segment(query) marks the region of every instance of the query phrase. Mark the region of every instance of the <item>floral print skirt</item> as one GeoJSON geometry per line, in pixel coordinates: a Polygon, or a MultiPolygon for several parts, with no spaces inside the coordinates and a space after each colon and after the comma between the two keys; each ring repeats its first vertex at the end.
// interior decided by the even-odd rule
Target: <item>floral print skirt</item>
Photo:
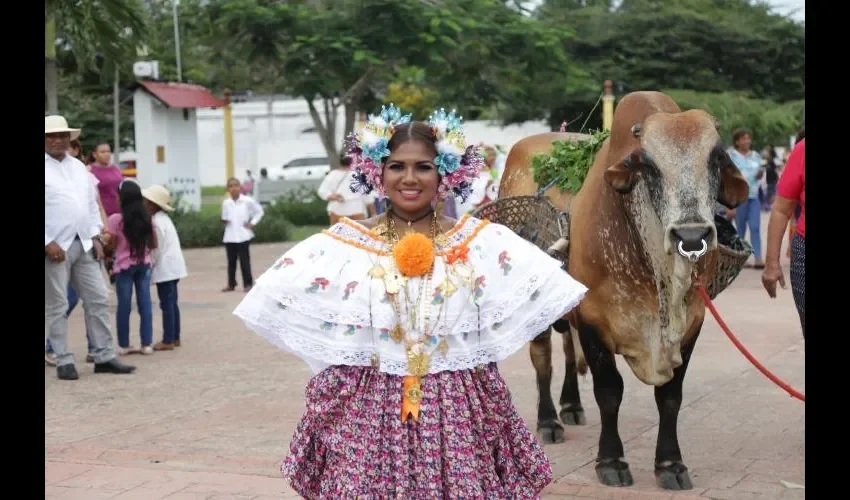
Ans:
{"type": "Polygon", "coordinates": [[[400,418],[403,377],[382,373],[370,367],[332,366],[315,375],[306,388],[306,412],[299,423],[290,444],[290,453],[282,463],[281,471],[298,493],[308,499],[437,499],[441,498],[488,499],[534,499],[552,479],[551,466],[540,445],[513,407],[509,390],[494,363],[478,369],[442,372],[425,376],[420,383],[423,393],[418,420],[400,418]]]}

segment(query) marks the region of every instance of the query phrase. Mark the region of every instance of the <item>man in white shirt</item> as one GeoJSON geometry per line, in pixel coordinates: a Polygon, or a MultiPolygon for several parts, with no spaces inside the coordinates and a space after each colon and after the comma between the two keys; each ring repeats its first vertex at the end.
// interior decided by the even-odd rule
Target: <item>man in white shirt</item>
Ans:
{"type": "Polygon", "coordinates": [[[241,182],[235,178],[230,178],[227,186],[230,197],[223,202],[221,219],[225,226],[223,241],[225,245],[227,257],[227,273],[228,283],[222,292],[234,291],[237,285],[236,278],[236,264],[238,259],[243,281],[243,287],[246,292],[250,290],[253,284],[250,260],[250,241],[254,236],[252,229],[263,217],[264,211],[261,205],[248,195],[241,194],[241,182]]]}
{"type": "Polygon", "coordinates": [[[71,139],[79,136],[80,129],[70,129],[62,116],[46,116],[45,121],[45,329],[56,357],[58,379],[77,380],[79,376],[75,367],[73,354],[67,350],[67,290],[70,282],[82,299],[93,345],[94,373],[131,374],[136,368],[120,363],[116,358],[109,324],[108,295],[100,265],[103,255],[103,247],[99,237],[102,227],[96,191],[89,172],[80,161],[67,154],[71,139]]]}

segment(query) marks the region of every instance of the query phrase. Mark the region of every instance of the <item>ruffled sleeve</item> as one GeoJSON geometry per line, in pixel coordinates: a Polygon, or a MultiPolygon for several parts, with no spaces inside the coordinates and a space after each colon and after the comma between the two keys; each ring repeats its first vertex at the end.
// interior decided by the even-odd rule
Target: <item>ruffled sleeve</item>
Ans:
{"type": "Polygon", "coordinates": [[[414,315],[429,318],[426,338],[430,356],[429,373],[470,368],[505,359],[577,305],[588,290],[560,268],[560,263],[505,227],[465,216],[448,235],[448,244],[438,254],[430,282],[411,277],[405,289],[411,294],[394,302],[387,292],[386,272],[393,266],[389,247],[374,234],[349,220],[298,244],[277,260],[258,280],[234,312],[247,326],[275,345],[304,359],[316,373],[331,365],[377,366],[383,372],[399,375],[409,375],[406,344],[392,333],[399,324],[409,330],[410,310],[403,310],[403,304],[418,304],[414,315]]]}

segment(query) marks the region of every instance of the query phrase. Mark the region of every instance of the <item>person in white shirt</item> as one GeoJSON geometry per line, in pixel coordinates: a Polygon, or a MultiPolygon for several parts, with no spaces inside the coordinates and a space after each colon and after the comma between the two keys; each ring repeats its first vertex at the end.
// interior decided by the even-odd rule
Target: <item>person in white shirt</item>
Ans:
{"type": "Polygon", "coordinates": [[[365,220],[370,213],[368,205],[373,203],[373,197],[351,192],[350,186],[353,180],[350,169],[351,157],[343,157],[340,161],[340,167],[332,170],[326,175],[317,191],[319,197],[323,200],[328,201],[327,209],[331,225],[336,224],[342,216],[353,220],[365,220]]]}
{"type": "Polygon", "coordinates": [[[103,258],[103,245],[99,237],[103,227],[97,201],[96,189],[88,171],[82,163],[67,153],[71,139],[79,136],[80,129],[70,129],[64,116],[45,116],[45,330],[55,354],[58,379],[75,380],[80,378],[75,367],[73,354],[68,350],[67,332],[68,287],[71,283],[83,301],[93,344],[94,373],[133,373],[136,368],[117,361],[109,325],[108,294],[99,263],[103,258]]]}
{"type": "Polygon", "coordinates": [[[244,291],[249,291],[253,285],[250,260],[250,241],[254,236],[253,228],[263,217],[264,211],[261,205],[251,197],[241,193],[241,182],[235,178],[230,178],[227,187],[230,196],[222,203],[222,221],[225,225],[223,240],[226,249],[227,259],[227,273],[228,283],[222,292],[234,291],[237,285],[236,278],[236,269],[237,259],[242,274],[244,291]]]}
{"type": "Polygon", "coordinates": [[[152,185],[141,192],[146,201],[146,206],[152,217],[157,235],[158,247],[151,251],[152,270],[150,281],[156,285],[162,315],[163,339],[154,346],[154,350],[160,351],[171,350],[181,345],[180,334],[181,327],[178,294],[178,284],[180,279],[185,278],[188,274],[177,230],[167,213],[174,210],[170,205],[170,193],[163,185],[152,185]]]}

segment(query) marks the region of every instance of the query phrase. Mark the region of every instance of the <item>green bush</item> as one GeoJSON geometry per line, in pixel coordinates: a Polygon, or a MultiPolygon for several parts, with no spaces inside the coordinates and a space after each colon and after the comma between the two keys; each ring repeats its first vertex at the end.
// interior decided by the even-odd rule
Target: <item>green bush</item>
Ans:
{"type": "MultiPolygon", "coordinates": [[[[183,248],[191,248],[212,247],[222,245],[224,226],[220,218],[220,211],[203,210],[201,211],[176,211],[170,214],[178,232],[183,248]]],[[[289,241],[293,231],[293,226],[288,220],[279,214],[266,212],[260,223],[254,228],[255,237],[251,242],[262,243],[289,241]]]]}
{"type": "Polygon", "coordinates": [[[274,204],[265,207],[266,214],[284,218],[297,226],[327,226],[329,222],[327,211],[327,202],[318,197],[314,190],[303,186],[299,189],[281,198],[274,204]]]}

